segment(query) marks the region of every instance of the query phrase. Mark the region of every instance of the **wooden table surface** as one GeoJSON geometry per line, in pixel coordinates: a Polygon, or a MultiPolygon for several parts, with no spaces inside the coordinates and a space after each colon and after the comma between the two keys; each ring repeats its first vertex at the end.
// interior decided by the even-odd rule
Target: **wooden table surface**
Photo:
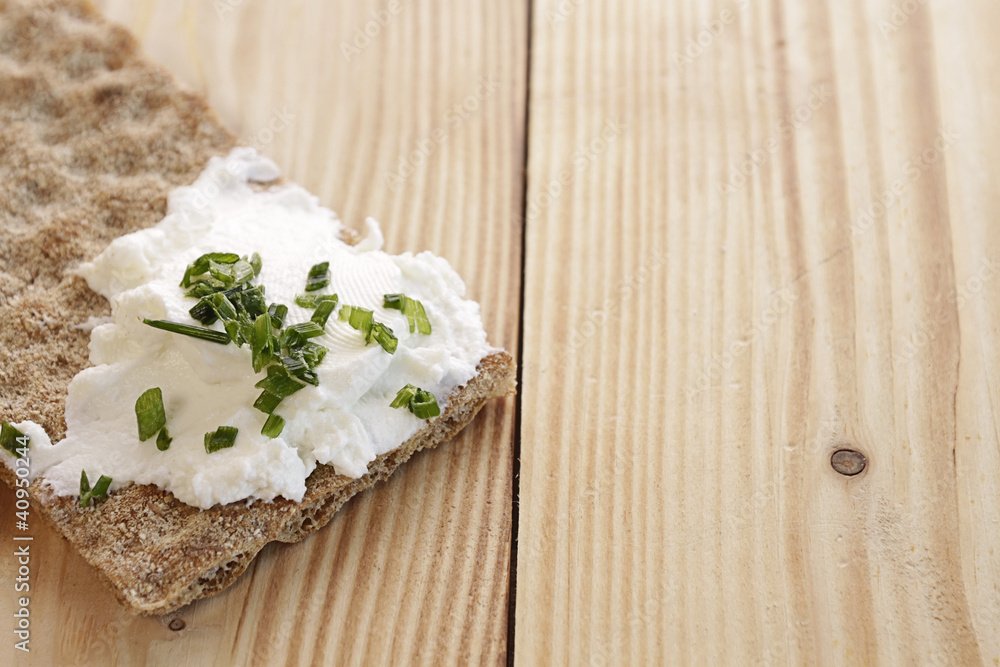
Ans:
{"type": "MultiPolygon", "coordinates": [[[[14,652],[10,617],[15,563],[7,548],[0,559],[5,625],[0,664],[36,665],[424,664],[609,665],[999,665],[1000,649],[1000,190],[1000,4],[993,0],[671,0],[667,2],[392,0],[290,2],[279,0],[104,1],[101,9],[136,32],[149,54],[210,100],[226,123],[356,227],[370,214],[382,222],[390,252],[430,249],[452,261],[480,303],[491,340],[518,355],[520,396],[492,403],[454,443],[416,457],[387,482],[348,503],[326,529],[296,545],[270,545],[230,590],[164,618],[133,618],[120,610],[86,564],[49,530],[35,527],[31,654],[14,652]],[[842,448],[863,453],[868,466],[855,477],[836,472],[830,456],[842,448]]],[[[0,529],[10,535],[14,512],[4,511],[0,529]]]]}

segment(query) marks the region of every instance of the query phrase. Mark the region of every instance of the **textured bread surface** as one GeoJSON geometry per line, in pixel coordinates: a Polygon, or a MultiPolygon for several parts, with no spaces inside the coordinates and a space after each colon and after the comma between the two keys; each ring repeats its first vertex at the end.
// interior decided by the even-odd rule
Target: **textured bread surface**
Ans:
{"type": "MultiPolygon", "coordinates": [[[[118,236],[156,224],[164,215],[169,190],[193,182],[211,156],[226,154],[237,143],[200,96],[181,90],[169,74],[143,58],[129,32],[102,19],[87,3],[0,1],[0,365],[0,416],[9,421],[35,420],[57,441],[65,435],[64,412],[68,383],[87,364],[89,333],[78,325],[110,313],[109,304],[70,272],[81,263],[94,257],[118,236]]],[[[199,511],[152,485],[133,485],[84,510],[72,497],[53,497],[37,480],[30,489],[34,508],[92,564],[127,610],[160,615],[229,587],[264,545],[272,541],[295,542],[326,524],[349,497],[386,478],[415,452],[448,440],[475,416],[487,399],[513,392],[515,364],[507,353],[499,351],[481,361],[477,376],[450,396],[444,413],[398,448],[374,460],[363,478],[348,478],[321,464],[309,478],[304,500],[229,504],[199,511]]],[[[0,478],[13,485],[13,472],[0,465],[0,478]]]]}

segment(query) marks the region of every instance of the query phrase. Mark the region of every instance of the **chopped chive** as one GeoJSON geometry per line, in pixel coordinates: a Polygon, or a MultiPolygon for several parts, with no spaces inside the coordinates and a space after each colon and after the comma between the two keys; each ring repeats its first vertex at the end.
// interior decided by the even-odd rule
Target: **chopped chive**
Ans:
{"type": "Polygon", "coordinates": [[[279,415],[271,413],[267,419],[260,433],[270,438],[276,438],[282,431],[286,421],[279,415]]]}
{"type": "Polygon", "coordinates": [[[165,425],[165,413],[162,400],[161,388],[155,387],[147,390],[138,398],[135,404],[135,410],[138,426],[138,433],[140,441],[144,441],[156,435],[165,425]]]}
{"type": "Polygon", "coordinates": [[[230,342],[229,334],[211,329],[162,320],[154,320],[144,319],[143,321],[146,325],[169,332],[176,333],[207,341],[225,345],[230,342]]]}
{"type": "Polygon", "coordinates": [[[367,344],[371,342],[371,332],[373,320],[373,311],[355,306],[344,305],[340,310],[338,314],[339,320],[347,322],[353,328],[361,332],[367,344]]]}
{"type": "Polygon", "coordinates": [[[202,275],[209,271],[210,267],[213,262],[218,265],[232,264],[239,260],[239,256],[234,253],[225,253],[217,252],[215,253],[208,253],[201,256],[189,265],[180,284],[181,287],[189,287],[192,283],[192,279],[202,275]]]}
{"type": "Polygon", "coordinates": [[[210,325],[219,319],[209,299],[203,296],[198,303],[189,310],[189,314],[196,320],[200,322],[204,325],[210,325]]]}
{"type": "MultiPolygon", "coordinates": [[[[419,333],[428,335],[432,333],[431,325],[425,311],[424,307],[420,301],[413,301],[416,307],[416,312],[415,314],[417,329],[419,333]]],[[[413,331],[411,325],[411,332],[413,331]]]]}
{"type": "Polygon", "coordinates": [[[418,389],[415,395],[409,404],[410,411],[416,416],[421,419],[427,419],[440,415],[440,409],[434,395],[422,389],[418,389]]]}
{"type": "Polygon", "coordinates": [[[392,354],[397,350],[398,340],[390,328],[380,323],[374,322],[371,332],[371,337],[375,339],[386,352],[392,354]]]}
{"type": "Polygon", "coordinates": [[[235,320],[237,317],[237,312],[235,307],[225,293],[216,293],[205,298],[211,305],[217,316],[225,321],[235,320]]]}
{"type": "Polygon", "coordinates": [[[290,374],[294,376],[308,369],[303,357],[299,354],[293,354],[283,355],[281,359],[283,365],[290,374]]]}
{"type": "Polygon", "coordinates": [[[0,446],[9,452],[16,458],[22,458],[22,454],[21,449],[27,446],[27,437],[19,430],[5,420],[0,420],[0,446]]]}
{"type": "Polygon", "coordinates": [[[282,364],[289,374],[297,379],[317,387],[319,383],[318,375],[312,371],[301,350],[290,350],[287,355],[282,356],[282,364]]]}
{"type": "Polygon", "coordinates": [[[440,409],[433,394],[408,383],[397,394],[394,400],[390,403],[390,407],[395,408],[407,407],[411,413],[421,419],[427,419],[440,415],[440,409]]]}
{"type": "Polygon", "coordinates": [[[328,351],[328,348],[310,341],[307,341],[299,350],[309,369],[313,369],[320,364],[328,351]]]}
{"type": "Polygon", "coordinates": [[[317,387],[319,383],[318,375],[312,371],[306,362],[302,353],[297,350],[289,354],[282,357],[282,364],[287,369],[288,373],[297,379],[317,387]]]}
{"type": "Polygon", "coordinates": [[[80,507],[86,507],[92,499],[106,498],[108,490],[112,481],[110,477],[102,475],[92,489],[90,485],[85,470],[81,470],[80,497],[80,507]]]}
{"type": "Polygon", "coordinates": [[[403,294],[396,293],[398,294],[385,294],[383,298],[383,306],[386,308],[398,310],[402,310],[405,297],[403,294]]]}
{"type": "Polygon", "coordinates": [[[261,271],[262,267],[262,260],[260,256],[257,252],[253,252],[249,260],[249,263],[253,269],[253,273],[255,277],[259,275],[261,271]]]}
{"type": "Polygon", "coordinates": [[[373,311],[355,306],[343,305],[338,314],[338,318],[349,323],[352,327],[361,332],[367,345],[375,339],[385,350],[391,354],[397,349],[398,341],[390,328],[381,323],[374,321],[373,316],[373,311]]]}
{"type": "Polygon", "coordinates": [[[311,318],[311,321],[316,323],[321,327],[325,327],[329,317],[337,306],[337,295],[333,295],[333,300],[324,300],[317,306],[311,318]]]}
{"type": "Polygon", "coordinates": [[[268,307],[268,313],[272,319],[272,325],[274,329],[278,329],[282,328],[284,324],[284,320],[287,315],[288,309],[286,305],[274,303],[268,307]]]}
{"type": "Polygon", "coordinates": [[[256,318],[251,337],[252,366],[256,374],[272,360],[275,343],[275,339],[272,328],[273,324],[270,315],[262,314],[256,318]]]}
{"type": "Polygon", "coordinates": [[[407,319],[410,333],[418,332],[424,334],[431,334],[431,326],[422,303],[402,294],[385,294],[383,305],[386,308],[400,310],[407,319]]]}
{"type": "Polygon", "coordinates": [[[299,323],[288,327],[284,331],[293,331],[304,339],[310,338],[323,335],[323,327],[313,321],[299,323]]]}
{"type": "Polygon", "coordinates": [[[210,454],[225,448],[231,448],[235,443],[238,432],[237,427],[227,426],[220,426],[216,431],[205,435],[205,446],[206,452],[210,454]]]}
{"type": "Polygon", "coordinates": [[[232,265],[220,264],[213,261],[209,266],[209,274],[216,280],[226,285],[231,285],[235,282],[232,265]]]}
{"type": "MultiPolygon", "coordinates": [[[[276,372],[261,380],[255,384],[255,387],[262,389],[283,399],[293,394],[301,389],[305,386],[289,376],[285,369],[281,368],[280,373],[276,372]]],[[[271,366],[269,372],[271,368],[279,368],[281,367],[271,366]]]]}
{"type": "Polygon", "coordinates": [[[213,294],[216,290],[206,283],[198,283],[184,294],[188,297],[201,298],[213,294]]]}
{"type": "Polygon", "coordinates": [[[261,394],[254,403],[253,407],[265,413],[270,414],[281,402],[282,398],[265,390],[261,394]]]}
{"type": "Polygon", "coordinates": [[[268,309],[264,296],[264,286],[257,286],[246,288],[240,291],[237,296],[242,307],[252,319],[260,315],[266,313],[268,309]]]}
{"type": "Polygon", "coordinates": [[[338,298],[337,294],[325,295],[299,294],[294,299],[295,303],[301,307],[306,308],[317,308],[322,302],[329,301],[337,302],[338,298]]]}
{"type": "Polygon", "coordinates": [[[160,431],[157,437],[156,444],[158,451],[166,451],[169,447],[173,439],[169,435],[168,431],[165,426],[160,431]]]}
{"type": "Polygon", "coordinates": [[[390,404],[390,408],[398,408],[407,407],[417,392],[417,387],[411,384],[407,384],[397,392],[395,399],[390,404]]]}
{"type": "Polygon", "coordinates": [[[241,310],[238,314],[235,320],[225,322],[224,326],[231,339],[239,346],[251,341],[253,337],[254,323],[250,318],[246,312],[241,310]]]}
{"type": "Polygon", "coordinates": [[[232,265],[231,273],[235,284],[241,285],[252,279],[256,274],[252,265],[248,261],[241,259],[232,265]]]}
{"type": "Polygon", "coordinates": [[[330,281],[329,262],[323,262],[313,266],[309,272],[305,289],[308,292],[320,290],[328,285],[330,281]]]}

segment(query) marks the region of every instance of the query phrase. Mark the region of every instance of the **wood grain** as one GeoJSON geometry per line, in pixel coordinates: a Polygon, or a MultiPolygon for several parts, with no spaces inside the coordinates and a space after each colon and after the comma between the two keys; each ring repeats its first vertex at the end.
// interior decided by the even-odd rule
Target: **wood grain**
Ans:
{"type": "Polygon", "coordinates": [[[1000,9],[985,0],[966,3],[960,12],[947,3],[801,0],[682,1],[670,3],[559,2],[533,2],[530,84],[521,454],[514,649],[516,664],[884,664],[997,665],[1000,661],[998,377],[1000,340],[1000,193],[992,176],[1000,150],[997,35],[1000,9]],[[869,467],[858,477],[843,477],[830,467],[831,453],[845,446],[865,453],[869,467]]]}
{"type": "MultiPolygon", "coordinates": [[[[191,87],[205,93],[226,123],[241,137],[275,159],[289,178],[306,186],[356,228],[368,214],[381,221],[389,252],[430,250],[447,258],[466,280],[469,296],[483,303],[484,322],[492,343],[516,352],[520,282],[522,178],[527,14],[523,5],[395,2],[130,2],[109,0],[98,3],[109,16],[133,29],[149,53],[191,87]],[[377,34],[355,44],[357,29],[377,34]]],[[[296,545],[269,545],[231,590],[162,619],[132,618],[120,609],[89,567],[35,517],[32,570],[32,652],[27,657],[13,650],[6,621],[0,663],[29,665],[280,664],[493,663],[504,661],[507,643],[514,403],[510,400],[491,403],[464,433],[442,448],[416,457],[388,481],[349,503],[325,530],[296,545]],[[185,621],[183,631],[168,628],[177,619],[185,621]]],[[[0,588],[12,592],[16,565],[7,548],[0,567],[0,588]]],[[[0,535],[13,534],[12,510],[0,517],[0,535]]],[[[3,594],[3,614],[9,620],[15,597],[3,594]]],[[[11,509],[14,497],[5,487],[0,506],[11,509]]]]}

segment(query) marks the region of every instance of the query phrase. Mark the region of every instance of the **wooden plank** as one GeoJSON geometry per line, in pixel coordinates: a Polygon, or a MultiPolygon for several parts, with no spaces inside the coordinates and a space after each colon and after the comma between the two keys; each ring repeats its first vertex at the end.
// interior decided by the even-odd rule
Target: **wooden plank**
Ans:
{"type": "MultiPolygon", "coordinates": [[[[135,31],[152,56],[206,95],[234,131],[277,161],[290,179],[303,184],[357,228],[368,214],[381,220],[389,252],[431,250],[447,258],[466,280],[470,297],[481,301],[491,342],[516,352],[520,280],[521,206],[527,18],[525,3],[300,2],[223,0],[212,3],[105,0],[102,9],[135,31]]],[[[323,531],[296,545],[270,545],[231,590],[162,619],[131,618],[97,582],[92,570],[35,517],[31,589],[32,653],[27,657],[14,652],[7,619],[0,663],[31,664],[269,664],[498,663],[506,654],[511,516],[513,399],[491,403],[462,435],[436,451],[418,455],[390,480],[350,502],[323,531]],[[172,632],[169,622],[183,619],[185,629],[172,632]]],[[[12,607],[15,563],[7,547],[0,562],[3,609],[12,607]]],[[[11,512],[2,513],[0,535],[13,533],[11,512]]],[[[6,487],[0,493],[0,506],[11,508],[14,498],[6,487]]]]}
{"type": "Polygon", "coordinates": [[[999,406],[1000,194],[991,175],[1000,154],[997,34],[1000,10],[987,0],[975,0],[958,12],[942,3],[802,0],[683,0],[671,3],[555,2],[533,2],[530,89],[520,488],[514,648],[517,664],[998,664],[1000,653],[999,406]],[[854,478],[831,468],[831,453],[845,447],[864,452],[869,466],[854,478]]]}

